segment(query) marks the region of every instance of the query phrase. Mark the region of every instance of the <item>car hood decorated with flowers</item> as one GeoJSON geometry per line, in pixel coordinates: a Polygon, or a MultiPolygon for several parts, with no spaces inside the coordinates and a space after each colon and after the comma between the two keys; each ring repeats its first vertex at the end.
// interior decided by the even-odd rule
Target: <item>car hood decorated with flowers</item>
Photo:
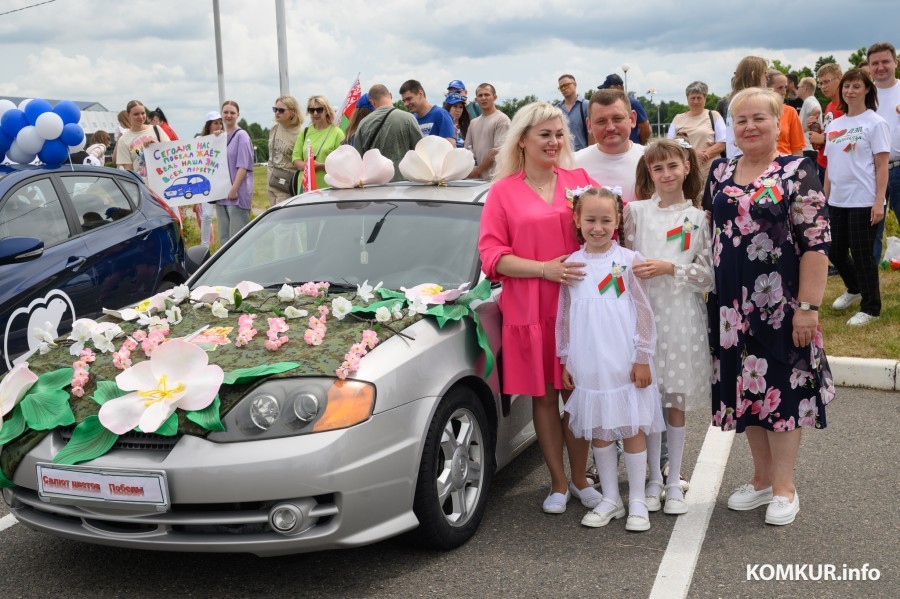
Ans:
{"type": "Polygon", "coordinates": [[[94,459],[107,453],[122,435],[134,431],[165,436],[186,435],[206,436],[211,431],[224,431],[223,419],[247,392],[269,378],[305,376],[335,377],[341,381],[352,379],[362,360],[381,343],[423,318],[434,318],[441,328],[448,322],[470,317],[475,321],[477,343],[485,353],[485,379],[493,368],[493,358],[487,338],[470,303],[490,297],[490,283],[485,280],[475,288],[444,289],[431,283],[394,291],[364,282],[355,293],[331,294],[327,283],[286,284],[279,290],[266,290],[253,282],[243,282],[234,287],[179,287],[157,295],[133,308],[107,312],[102,321],[76,320],[69,338],[46,341],[39,351],[15,367],[0,382],[0,487],[13,487],[12,478],[24,456],[56,428],[74,427],[69,442],[52,458],[55,464],[74,464],[94,459]]]}

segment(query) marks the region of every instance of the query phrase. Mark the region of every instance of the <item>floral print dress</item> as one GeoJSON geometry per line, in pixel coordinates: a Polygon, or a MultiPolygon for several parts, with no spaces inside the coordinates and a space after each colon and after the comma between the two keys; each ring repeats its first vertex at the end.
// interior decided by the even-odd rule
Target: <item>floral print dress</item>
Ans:
{"type": "Polygon", "coordinates": [[[801,254],[810,251],[828,254],[830,231],[825,197],[811,161],[793,156],[778,156],[757,180],[744,187],[733,182],[739,158],[715,161],[708,180],[704,205],[712,207],[715,292],[709,296],[710,345],[713,356],[712,422],[723,429],[741,432],[748,426],[759,426],[772,431],[786,431],[801,427],[825,428],[825,406],[834,398],[834,384],[824,351],[821,327],[809,347],[795,348],[792,339],[792,320],[798,301],[801,254]]]}

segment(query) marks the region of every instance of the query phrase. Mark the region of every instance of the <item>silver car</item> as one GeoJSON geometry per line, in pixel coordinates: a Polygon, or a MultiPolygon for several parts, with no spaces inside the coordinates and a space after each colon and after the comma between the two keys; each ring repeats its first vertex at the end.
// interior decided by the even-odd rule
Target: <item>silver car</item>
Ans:
{"type": "MultiPolygon", "coordinates": [[[[289,425],[289,418],[311,423],[327,408],[334,379],[296,377],[270,380],[251,390],[222,420],[227,430],[202,437],[187,435],[167,437],[129,432],[108,454],[75,467],[109,481],[152,480],[159,490],[153,502],[84,500],[47,492],[37,478],[53,481],[52,457],[66,444],[66,431],[52,432],[27,454],[14,474],[15,487],[2,493],[13,514],[29,528],[72,539],[122,547],[173,551],[246,552],[267,556],[365,545],[414,529],[427,546],[448,549],[462,544],[474,534],[483,515],[494,472],[511,461],[534,440],[530,397],[501,395],[498,383],[502,359],[496,285],[489,299],[475,306],[499,364],[484,381],[484,356],[475,342],[475,326],[469,317],[440,328],[432,318],[422,319],[372,350],[352,379],[374,398],[370,416],[352,427],[321,432],[289,425]]],[[[482,280],[477,243],[482,204],[489,187],[484,183],[458,182],[444,188],[404,183],[363,189],[318,191],[284,202],[256,219],[194,274],[188,285],[232,285],[247,279],[271,287],[290,281],[330,281],[334,290],[368,281],[394,289],[432,282],[451,287],[482,280]]]]}

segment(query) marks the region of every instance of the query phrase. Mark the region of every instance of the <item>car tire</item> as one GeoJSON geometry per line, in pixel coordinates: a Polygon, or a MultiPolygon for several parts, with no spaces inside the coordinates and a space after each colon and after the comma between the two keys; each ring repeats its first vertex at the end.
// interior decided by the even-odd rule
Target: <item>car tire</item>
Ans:
{"type": "Polygon", "coordinates": [[[183,197],[186,199],[190,199],[193,195],[193,193],[189,191],[187,193],[186,191],[183,197]]]}
{"type": "Polygon", "coordinates": [[[419,527],[412,534],[420,545],[435,549],[450,550],[462,545],[474,535],[483,517],[494,472],[494,450],[492,434],[484,408],[473,390],[460,385],[450,390],[441,401],[428,429],[419,469],[414,502],[414,512],[419,521],[419,527]]]}
{"type": "Polygon", "coordinates": [[[210,190],[208,189],[206,189],[203,193],[204,196],[208,196],[210,194],[210,190]]]}

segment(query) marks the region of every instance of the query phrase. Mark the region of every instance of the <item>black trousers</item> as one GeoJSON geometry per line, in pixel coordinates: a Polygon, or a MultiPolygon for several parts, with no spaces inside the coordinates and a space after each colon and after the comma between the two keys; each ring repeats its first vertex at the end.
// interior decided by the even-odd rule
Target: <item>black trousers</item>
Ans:
{"type": "Polygon", "coordinates": [[[862,294],[860,310],[872,316],[880,316],[881,300],[877,265],[872,250],[878,227],[870,224],[871,216],[871,208],[842,208],[829,205],[829,211],[832,239],[829,255],[831,262],[836,267],[849,293],[862,294]]]}

